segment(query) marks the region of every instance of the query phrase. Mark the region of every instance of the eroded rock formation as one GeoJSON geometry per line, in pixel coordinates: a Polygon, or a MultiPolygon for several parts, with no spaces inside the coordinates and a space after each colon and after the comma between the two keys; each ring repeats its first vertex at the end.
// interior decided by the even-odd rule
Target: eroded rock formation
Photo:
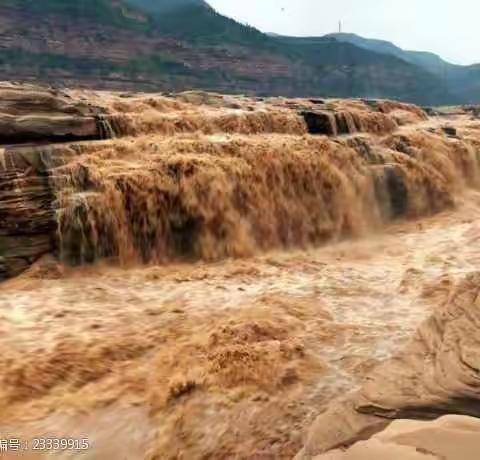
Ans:
{"type": "MultiPolygon", "coordinates": [[[[396,357],[379,366],[367,379],[361,390],[334,404],[324,413],[319,416],[310,431],[303,451],[297,456],[297,460],[307,460],[333,449],[349,445],[367,438],[380,431],[393,419],[402,418],[420,420],[431,420],[446,414],[457,414],[476,417],[480,417],[480,272],[469,275],[454,289],[447,303],[439,307],[427,321],[421,326],[408,347],[396,357]]],[[[470,455],[462,456],[460,445],[457,456],[446,455],[439,446],[431,451],[440,458],[457,459],[475,458],[470,455]]],[[[359,446],[343,457],[336,454],[319,458],[340,459],[356,459],[355,452],[364,452],[365,446],[359,446]]],[[[478,422],[464,422],[463,427],[476,433],[477,447],[480,439],[478,422]]],[[[390,430],[371,441],[395,438],[389,437],[390,430]]],[[[444,426],[444,421],[430,426],[434,430],[444,426]]]]}
{"type": "Polygon", "coordinates": [[[102,110],[79,100],[74,100],[65,93],[33,86],[21,86],[5,83],[0,85],[0,279],[14,276],[28,267],[42,255],[55,250],[55,230],[56,226],[54,206],[55,195],[53,194],[49,170],[61,162],[62,155],[52,155],[52,148],[46,145],[55,142],[90,140],[110,137],[102,128],[103,124],[100,114],[102,110]]]}
{"type": "Polygon", "coordinates": [[[55,226],[54,213],[52,204],[54,198],[40,152],[0,150],[0,279],[16,275],[28,267],[40,256],[51,251],[51,245],[55,226]]]}
{"type": "Polygon", "coordinates": [[[0,89],[0,144],[10,144],[34,142],[44,142],[42,143],[77,140],[92,140],[101,138],[99,128],[98,115],[100,110],[82,102],[73,100],[65,93],[53,90],[49,90],[33,86],[21,87],[9,84],[1,84],[0,89]]]}
{"type": "Polygon", "coordinates": [[[480,447],[480,420],[472,417],[450,415],[442,417],[433,422],[423,422],[408,420],[396,420],[387,429],[368,440],[359,442],[345,451],[337,450],[315,457],[315,460],[446,460],[477,460],[480,447]]]}

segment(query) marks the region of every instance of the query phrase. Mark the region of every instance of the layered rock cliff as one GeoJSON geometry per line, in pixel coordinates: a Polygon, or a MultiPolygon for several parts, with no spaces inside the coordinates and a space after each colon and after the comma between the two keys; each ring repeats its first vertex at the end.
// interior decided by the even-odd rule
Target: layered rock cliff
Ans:
{"type": "Polygon", "coordinates": [[[48,170],[55,165],[55,160],[51,158],[49,143],[98,139],[106,135],[102,129],[102,120],[98,110],[80,101],[75,101],[64,94],[35,87],[20,87],[4,83],[0,88],[0,278],[14,276],[29,266],[42,255],[50,252],[54,246],[56,224],[53,203],[55,198],[51,185],[48,170]]]}

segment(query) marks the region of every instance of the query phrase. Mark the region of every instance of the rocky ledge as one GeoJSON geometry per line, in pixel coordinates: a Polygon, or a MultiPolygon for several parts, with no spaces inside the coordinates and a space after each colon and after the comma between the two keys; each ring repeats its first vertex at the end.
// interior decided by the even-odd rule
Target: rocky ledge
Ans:
{"type": "Polygon", "coordinates": [[[337,450],[315,457],[315,460],[447,460],[477,460],[480,447],[480,420],[472,417],[448,415],[431,422],[407,420],[396,420],[384,431],[375,435],[367,441],[360,441],[347,450],[337,450]]]}
{"type": "Polygon", "coordinates": [[[318,417],[310,431],[303,451],[297,455],[296,460],[327,459],[373,459],[377,458],[448,459],[462,460],[478,458],[480,446],[480,384],[480,273],[474,273],[467,276],[453,291],[447,303],[437,309],[429,319],[421,326],[408,347],[396,357],[379,366],[367,380],[361,390],[331,405],[329,409],[318,417]],[[468,418],[448,418],[424,425],[406,423],[393,425],[382,434],[370,438],[375,434],[381,432],[393,419],[434,420],[446,414],[462,415],[468,418]],[[380,444],[386,442],[412,447],[431,456],[408,456],[408,450],[380,444]],[[369,438],[368,443],[359,443],[349,450],[326,453],[334,449],[344,448],[369,438]],[[459,444],[448,447],[446,439],[456,440],[459,444]],[[427,442],[424,437],[430,433],[433,437],[427,442]]]}
{"type": "Polygon", "coordinates": [[[4,83],[0,85],[0,280],[16,275],[28,267],[42,255],[51,251],[55,235],[55,222],[53,206],[54,195],[52,191],[48,173],[49,168],[55,166],[54,160],[50,158],[48,144],[71,141],[95,140],[108,137],[108,132],[104,128],[102,109],[73,98],[65,92],[28,85],[19,85],[4,83]]]}
{"type": "Polygon", "coordinates": [[[5,83],[0,85],[0,144],[11,144],[35,142],[45,143],[78,140],[95,140],[104,137],[102,130],[102,109],[74,99],[65,92],[33,86],[21,86],[5,83]]]}

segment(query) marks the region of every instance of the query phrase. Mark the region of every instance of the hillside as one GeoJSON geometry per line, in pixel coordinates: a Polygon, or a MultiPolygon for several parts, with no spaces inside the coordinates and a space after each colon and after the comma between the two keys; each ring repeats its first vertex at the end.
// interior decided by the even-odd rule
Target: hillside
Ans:
{"type": "Polygon", "coordinates": [[[285,37],[278,36],[273,39],[282,44],[284,50],[289,50],[292,55],[300,56],[303,61],[315,67],[321,74],[320,84],[327,93],[340,97],[371,97],[375,98],[388,97],[425,104],[435,104],[439,101],[446,103],[452,103],[455,99],[441,79],[434,77],[427,71],[392,55],[384,54],[372,51],[350,44],[322,38],[307,38],[285,37]]]}
{"type": "Polygon", "coordinates": [[[436,74],[440,74],[453,67],[462,67],[456,66],[444,60],[439,56],[433,53],[417,51],[412,51],[404,50],[392,43],[384,40],[373,39],[365,38],[355,34],[347,33],[335,33],[326,35],[325,37],[334,39],[341,42],[346,42],[365,49],[385,54],[393,55],[406,61],[424,68],[424,69],[436,74]]]}
{"type": "Polygon", "coordinates": [[[204,0],[127,0],[128,3],[149,13],[155,15],[172,12],[172,11],[190,7],[198,7],[211,8],[204,0]]]}
{"type": "Polygon", "coordinates": [[[480,65],[476,65],[466,66],[456,65],[446,61],[436,54],[428,52],[404,50],[390,42],[381,40],[364,38],[355,34],[341,33],[336,33],[325,36],[327,38],[331,38],[344,43],[349,43],[367,50],[394,56],[422,68],[443,81],[449,89],[449,92],[460,102],[469,103],[480,102],[480,65]]]}
{"type": "Polygon", "coordinates": [[[413,63],[391,54],[382,53],[353,44],[331,39],[302,39],[269,36],[221,15],[202,0],[156,0],[87,0],[80,2],[65,0],[48,0],[40,4],[31,0],[0,0],[0,70],[6,79],[47,82],[59,85],[77,85],[95,88],[176,91],[193,88],[260,95],[384,98],[400,99],[426,105],[449,104],[466,100],[475,89],[470,70],[456,77],[464,89],[461,96],[454,94],[442,78],[413,63]]]}
{"type": "Polygon", "coordinates": [[[86,20],[90,20],[102,25],[138,29],[145,29],[150,21],[143,11],[120,1],[104,0],[84,0],[77,2],[66,0],[42,0],[41,2],[34,0],[0,0],[0,6],[17,11],[22,10],[25,16],[36,17],[43,15],[53,15],[64,18],[86,20]]]}

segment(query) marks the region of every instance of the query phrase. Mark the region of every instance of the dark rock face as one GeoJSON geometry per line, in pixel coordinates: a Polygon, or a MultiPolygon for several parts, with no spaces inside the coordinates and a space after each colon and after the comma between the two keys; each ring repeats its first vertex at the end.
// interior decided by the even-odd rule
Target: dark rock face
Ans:
{"type": "Polygon", "coordinates": [[[438,308],[428,320],[421,326],[410,344],[401,354],[378,367],[368,379],[361,390],[334,404],[318,418],[311,429],[304,449],[296,458],[304,460],[310,459],[329,450],[365,439],[382,430],[392,419],[401,418],[424,420],[431,420],[446,414],[454,414],[480,417],[480,273],[474,273],[467,276],[453,291],[446,305],[438,308]]]}
{"type": "Polygon", "coordinates": [[[17,117],[13,117],[9,115],[0,115],[0,143],[7,144],[12,144],[34,142],[56,142],[80,140],[93,140],[99,138],[97,123],[95,117],[73,117],[69,116],[61,117],[35,116],[17,117]]]}
{"type": "Polygon", "coordinates": [[[448,136],[452,137],[456,137],[457,136],[457,132],[456,128],[447,126],[442,128],[443,132],[448,136]]]}
{"type": "Polygon", "coordinates": [[[319,111],[302,111],[301,113],[307,125],[309,133],[315,135],[324,135],[333,136],[345,134],[354,134],[362,129],[361,124],[356,122],[356,118],[354,114],[345,111],[343,112],[319,111]]]}
{"type": "Polygon", "coordinates": [[[305,111],[300,113],[304,118],[308,128],[308,133],[316,135],[326,135],[333,136],[337,135],[337,129],[335,116],[333,113],[320,111],[305,111]]]}
{"type": "Polygon", "coordinates": [[[0,85],[0,144],[12,144],[34,142],[58,142],[76,140],[90,140],[102,138],[99,110],[69,99],[65,96],[54,91],[50,91],[33,87],[26,89],[21,89],[11,85],[0,85]]]}
{"type": "Polygon", "coordinates": [[[423,109],[428,116],[436,116],[438,115],[438,111],[431,107],[423,107],[423,109]]]}
{"type": "Polygon", "coordinates": [[[467,106],[464,108],[467,113],[471,113],[472,117],[476,119],[480,117],[480,106],[476,105],[473,106],[467,106]]]}
{"type": "Polygon", "coordinates": [[[56,165],[56,161],[52,156],[50,146],[40,147],[46,143],[97,139],[109,137],[109,133],[104,126],[105,122],[99,114],[99,109],[71,100],[66,96],[55,92],[33,87],[20,88],[13,85],[1,85],[0,90],[0,279],[8,278],[16,275],[24,270],[40,257],[55,250],[55,212],[53,208],[54,196],[48,170],[56,165]],[[37,145],[26,145],[35,141],[37,145]]]}
{"type": "Polygon", "coordinates": [[[53,196],[46,170],[39,154],[35,159],[28,150],[23,154],[21,150],[2,150],[0,154],[0,224],[0,279],[14,276],[27,268],[36,260],[44,254],[51,252],[55,225],[54,212],[52,208],[53,196]]]}
{"type": "Polygon", "coordinates": [[[386,165],[385,170],[386,188],[388,191],[390,202],[390,208],[392,212],[392,217],[398,217],[406,214],[408,206],[408,191],[405,179],[401,169],[395,165],[386,165]]]}

